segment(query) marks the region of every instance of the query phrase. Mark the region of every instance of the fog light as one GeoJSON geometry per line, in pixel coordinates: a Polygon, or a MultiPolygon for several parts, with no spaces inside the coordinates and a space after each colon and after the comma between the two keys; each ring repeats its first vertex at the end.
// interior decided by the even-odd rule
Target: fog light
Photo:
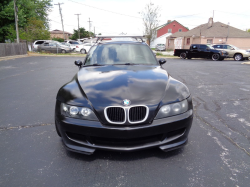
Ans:
{"type": "Polygon", "coordinates": [[[72,106],[71,108],[70,106],[70,115],[76,115],[79,111],[77,107],[72,106]]]}

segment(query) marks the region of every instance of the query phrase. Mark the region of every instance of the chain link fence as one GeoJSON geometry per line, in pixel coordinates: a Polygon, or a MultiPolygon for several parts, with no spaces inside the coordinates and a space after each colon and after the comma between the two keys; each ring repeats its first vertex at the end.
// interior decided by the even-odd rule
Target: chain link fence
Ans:
{"type": "Polygon", "coordinates": [[[0,57],[9,56],[19,55],[23,55],[27,54],[27,47],[26,43],[0,43],[0,57]]]}

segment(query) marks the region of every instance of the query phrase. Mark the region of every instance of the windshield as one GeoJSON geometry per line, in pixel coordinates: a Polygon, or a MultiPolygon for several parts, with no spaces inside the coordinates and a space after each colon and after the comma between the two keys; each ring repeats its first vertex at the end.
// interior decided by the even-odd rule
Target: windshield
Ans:
{"type": "Polygon", "coordinates": [[[100,64],[108,64],[112,65],[127,64],[139,64],[154,65],[158,65],[158,63],[149,47],[145,45],[131,44],[107,44],[103,45],[93,46],[90,51],[88,55],[86,60],[85,65],[100,64]]]}
{"type": "Polygon", "coordinates": [[[232,45],[230,46],[236,50],[239,50],[239,48],[235,46],[232,45]]]}
{"type": "Polygon", "coordinates": [[[207,45],[210,49],[214,49],[215,48],[210,45],[207,45]]]}

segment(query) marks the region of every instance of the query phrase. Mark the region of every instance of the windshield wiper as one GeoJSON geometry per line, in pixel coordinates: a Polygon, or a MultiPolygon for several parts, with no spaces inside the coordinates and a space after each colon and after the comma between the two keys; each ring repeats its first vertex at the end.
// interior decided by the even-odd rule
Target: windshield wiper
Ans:
{"type": "Polygon", "coordinates": [[[114,65],[137,65],[139,64],[131,63],[126,63],[122,64],[111,64],[114,65]]]}
{"type": "Polygon", "coordinates": [[[83,67],[92,66],[104,66],[106,64],[91,64],[87,65],[83,66],[83,67]]]}

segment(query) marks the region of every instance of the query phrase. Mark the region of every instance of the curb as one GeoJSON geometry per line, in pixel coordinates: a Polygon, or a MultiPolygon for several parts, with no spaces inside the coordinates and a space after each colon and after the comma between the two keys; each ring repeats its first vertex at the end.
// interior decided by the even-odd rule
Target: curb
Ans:
{"type": "Polygon", "coordinates": [[[27,53],[26,55],[22,55],[8,56],[0,57],[0,61],[2,61],[12,59],[18,58],[29,57],[29,56],[27,53]]]}

